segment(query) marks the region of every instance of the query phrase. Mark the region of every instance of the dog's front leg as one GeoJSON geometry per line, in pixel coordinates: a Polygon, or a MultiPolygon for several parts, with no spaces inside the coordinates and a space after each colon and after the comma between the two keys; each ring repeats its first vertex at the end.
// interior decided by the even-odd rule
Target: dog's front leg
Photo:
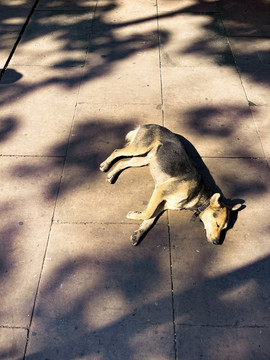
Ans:
{"type": "Polygon", "coordinates": [[[157,217],[153,217],[149,219],[143,221],[138,230],[134,231],[130,239],[133,246],[136,246],[144,234],[150,229],[154,222],[156,218],[157,217]]]}
{"type": "Polygon", "coordinates": [[[145,220],[150,219],[159,205],[164,199],[163,198],[163,190],[161,185],[156,185],[150,200],[146,209],[144,212],[132,211],[131,211],[127,214],[127,218],[129,219],[138,220],[145,220]]]}
{"type": "Polygon", "coordinates": [[[140,226],[138,230],[134,231],[130,239],[133,246],[139,245],[138,244],[144,235],[147,233],[164,211],[164,203],[161,203],[158,207],[155,212],[151,218],[143,221],[140,226]]]}

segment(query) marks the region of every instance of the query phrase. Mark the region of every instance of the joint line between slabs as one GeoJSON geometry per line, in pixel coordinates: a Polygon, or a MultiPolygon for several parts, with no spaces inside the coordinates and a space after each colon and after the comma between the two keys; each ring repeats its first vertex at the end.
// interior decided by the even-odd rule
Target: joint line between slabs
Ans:
{"type": "MultiPolygon", "coordinates": [[[[63,221],[58,219],[54,219],[53,222],[54,225],[139,225],[142,223],[138,222],[108,222],[90,221],[63,221]]],[[[167,225],[159,224],[154,225],[158,227],[161,226],[165,226],[167,225]]]]}
{"type": "MultiPolygon", "coordinates": [[[[239,159],[256,160],[265,160],[266,157],[262,156],[263,157],[257,156],[258,157],[254,156],[255,157],[249,156],[217,156],[203,156],[202,154],[201,158],[208,159],[239,159]]],[[[192,158],[199,158],[199,156],[192,156],[192,158]]]]}
{"type": "Polygon", "coordinates": [[[159,64],[160,82],[160,91],[162,111],[162,124],[164,127],[164,107],[163,109],[164,104],[163,87],[162,68],[161,48],[161,41],[160,32],[159,15],[159,11],[158,0],[156,0],[156,20],[157,24],[158,40],[158,46],[159,64]]]}
{"type": "Polygon", "coordinates": [[[54,158],[63,159],[67,156],[65,155],[27,155],[19,154],[15,155],[9,154],[0,154],[0,157],[7,157],[24,158],[47,158],[49,159],[54,158]]]}
{"type": "Polygon", "coordinates": [[[8,329],[23,330],[28,331],[28,328],[26,327],[16,326],[0,325],[0,329],[8,329]]]}
{"type": "Polygon", "coordinates": [[[32,310],[30,317],[30,319],[27,337],[24,354],[23,359],[24,360],[26,359],[26,355],[28,347],[30,335],[30,331],[34,317],[36,307],[37,303],[37,298],[39,293],[41,281],[42,276],[45,263],[47,256],[48,246],[49,244],[53,221],[54,215],[56,208],[57,199],[59,194],[59,190],[60,186],[59,186],[57,195],[55,201],[53,212],[51,220],[50,228],[49,230],[45,248],[40,271],[34,299],[32,310]]]}
{"type": "Polygon", "coordinates": [[[201,324],[195,325],[197,324],[191,324],[179,323],[178,326],[187,327],[192,327],[211,328],[219,328],[238,329],[267,329],[270,327],[267,325],[214,325],[208,324],[210,325],[205,324],[201,324]]]}
{"type": "Polygon", "coordinates": [[[66,158],[62,165],[62,173],[60,178],[56,196],[52,213],[50,227],[48,233],[45,249],[43,256],[42,262],[37,285],[33,303],[32,311],[30,317],[29,325],[26,342],[24,354],[23,359],[24,360],[26,359],[26,355],[29,343],[30,333],[30,331],[34,317],[36,307],[37,303],[37,298],[39,293],[41,282],[43,271],[45,264],[45,260],[46,262],[48,248],[53,224],[56,207],[59,195],[61,182],[63,177],[66,160],[66,158]]]}
{"type": "Polygon", "coordinates": [[[173,332],[174,350],[175,360],[177,360],[177,345],[176,330],[175,311],[174,291],[173,276],[172,257],[171,242],[170,225],[168,220],[168,226],[167,224],[168,229],[168,233],[169,251],[169,258],[170,274],[171,290],[171,294],[172,314],[173,332]]]}

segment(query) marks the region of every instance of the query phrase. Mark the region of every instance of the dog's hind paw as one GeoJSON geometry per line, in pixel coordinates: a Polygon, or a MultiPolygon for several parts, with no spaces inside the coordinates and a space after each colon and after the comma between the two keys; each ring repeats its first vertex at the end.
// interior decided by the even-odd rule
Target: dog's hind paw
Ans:
{"type": "Polygon", "coordinates": [[[105,161],[101,163],[99,169],[101,170],[99,171],[105,172],[108,168],[108,166],[105,161]]]}
{"type": "Polygon", "coordinates": [[[127,217],[128,219],[139,220],[143,219],[142,214],[142,212],[136,211],[130,211],[127,215],[127,217]]]}

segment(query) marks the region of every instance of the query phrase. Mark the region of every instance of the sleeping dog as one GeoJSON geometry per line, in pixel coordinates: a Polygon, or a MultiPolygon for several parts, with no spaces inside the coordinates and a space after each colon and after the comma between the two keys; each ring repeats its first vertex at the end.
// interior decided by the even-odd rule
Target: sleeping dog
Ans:
{"type": "Polygon", "coordinates": [[[151,174],[155,183],[155,188],[148,204],[145,210],[141,212],[137,211],[132,211],[127,214],[127,218],[137,220],[143,220],[138,230],[133,233],[131,240],[133,245],[137,245],[144,233],[148,231],[153,224],[156,218],[165,210],[180,210],[185,209],[194,211],[193,218],[195,220],[198,215],[205,227],[207,240],[214,244],[219,244],[221,231],[227,227],[231,210],[232,211],[238,210],[241,205],[229,206],[224,204],[221,200],[221,194],[208,188],[205,182],[185,150],[178,136],[166,128],[158,125],[150,124],[140,126],[126,135],[127,144],[124,148],[115,150],[100,166],[101,171],[107,171],[116,160],[124,157],[129,159],[122,159],[116,163],[115,167],[109,172],[107,178],[108,182],[112,183],[118,174],[123,170],[130,167],[139,167],[149,165],[151,174]]]}

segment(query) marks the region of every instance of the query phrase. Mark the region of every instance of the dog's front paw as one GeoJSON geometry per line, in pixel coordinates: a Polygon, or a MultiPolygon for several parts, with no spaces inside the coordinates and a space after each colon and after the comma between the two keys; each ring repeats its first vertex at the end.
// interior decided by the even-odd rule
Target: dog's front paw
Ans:
{"type": "Polygon", "coordinates": [[[142,231],[140,230],[138,230],[134,232],[130,239],[133,246],[137,246],[141,237],[142,233],[142,231]]]}
{"type": "Polygon", "coordinates": [[[127,218],[129,219],[138,220],[144,219],[142,217],[142,212],[136,211],[131,211],[127,214],[127,218]]]}
{"type": "Polygon", "coordinates": [[[114,175],[110,174],[109,173],[106,179],[108,183],[109,182],[111,185],[114,181],[114,175]]]}

